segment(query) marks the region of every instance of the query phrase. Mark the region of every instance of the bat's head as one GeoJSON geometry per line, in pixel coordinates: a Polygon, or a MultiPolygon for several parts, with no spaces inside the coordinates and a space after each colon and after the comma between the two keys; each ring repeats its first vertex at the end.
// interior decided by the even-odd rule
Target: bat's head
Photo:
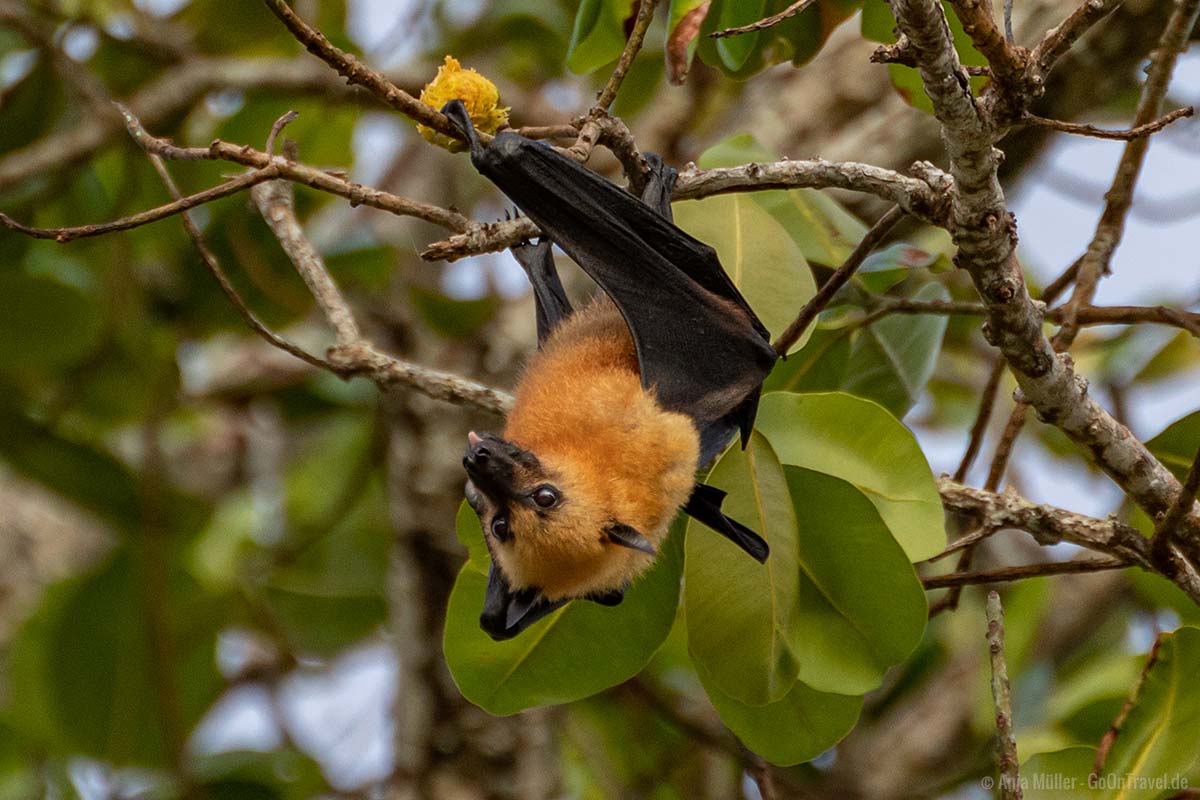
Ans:
{"type": "MultiPolygon", "coordinates": [[[[541,458],[530,451],[494,435],[470,433],[463,461],[468,477],[464,494],[480,519],[491,557],[493,570],[480,626],[495,639],[508,639],[573,598],[584,598],[610,605],[618,603],[628,582],[651,563],[655,550],[652,540],[632,525],[613,518],[611,506],[600,493],[609,487],[552,452],[541,458]]],[[[675,499],[664,520],[650,535],[657,541],[680,501],[675,499]]]]}

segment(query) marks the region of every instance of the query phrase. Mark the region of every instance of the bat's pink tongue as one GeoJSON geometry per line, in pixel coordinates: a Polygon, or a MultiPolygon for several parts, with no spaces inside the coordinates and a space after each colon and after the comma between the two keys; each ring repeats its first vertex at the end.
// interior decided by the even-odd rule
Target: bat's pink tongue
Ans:
{"type": "Polygon", "coordinates": [[[482,440],[474,431],[470,431],[467,436],[469,445],[473,447],[479,444],[482,440]]]}

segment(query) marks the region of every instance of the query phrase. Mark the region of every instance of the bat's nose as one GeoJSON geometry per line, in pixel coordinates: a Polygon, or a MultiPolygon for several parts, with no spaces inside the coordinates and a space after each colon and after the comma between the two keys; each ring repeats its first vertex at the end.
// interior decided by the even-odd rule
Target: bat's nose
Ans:
{"type": "Polygon", "coordinates": [[[468,448],[463,460],[464,467],[471,471],[478,471],[486,467],[492,460],[495,454],[493,449],[483,438],[471,430],[468,434],[468,448]]]}

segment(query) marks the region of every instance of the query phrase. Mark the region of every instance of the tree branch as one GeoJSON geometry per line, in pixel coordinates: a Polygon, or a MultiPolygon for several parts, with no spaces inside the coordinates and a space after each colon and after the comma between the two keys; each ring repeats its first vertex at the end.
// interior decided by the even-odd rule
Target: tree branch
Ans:
{"type": "Polygon", "coordinates": [[[965,486],[943,476],[938,481],[939,494],[946,509],[973,521],[981,528],[995,530],[1010,528],[1028,532],[1040,545],[1047,546],[1067,542],[1114,557],[1128,564],[1153,570],[1148,541],[1137,529],[1113,519],[1102,520],[1051,506],[1036,504],[1011,492],[997,493],[965,486]]]}
{"type": "Polygon", "coordinates": [[[712,38],[721,38],[740,35],[770,28],[789,18],[802,12],[813,4],[814,0],[798,0],[779,12],[747,25],[714,31],[708,35],[712,38]]]}
{"type": "MultiPolygon", "coordinates": [[[[1081,309],[1091,304],[1101,277],[1110,273],[1111,260],[1123,237],[1126,218],[1132,204],[1134,191],[1150,141],[1146,136],[1127,141],[1111,186],[1105,196],[1106,202],[1093,237],[1081,259],[1074,291],[1067,305],[1068,312],[1063,328],[1054,339],[1059,350],[1067,350],[1077,333],[1076,317],[1081,309]]],[[[1163,102],[1178,56],[1186,46],[1200,10],[1200,0],[1176,0],[1175,7],[1152,55],[1147,78],[1141,93],[1133,122],[1134,129],[1153,124],[1160,115],[1163,102]]]]}
{"type": "Polygon", "coordinates": [[[1172,111],[1148,123],[1124,130],[1105,130],[1089,124],[1072,123],[1040,117],[1027,113],[1019,120],[1023,124],[1046,128],[1070,134],[1103,139],[1127,141],[1147,136],[1161,130],[1177,120],[1194,116],[1194,107],[1186,106],[1172,111]]]}
{"type": "MultiPolygon", "coordinates": [[[[360,62],[355,56],[342,50],[331,43],[325,35],[302,19],[282,0],[265,0],[267,7],[308,51],[326,63],[351,84],[363,87],[383,103],[404,115],[439,132],[458,140],[462,140],[462,135],[440,112],[425,105],[399,87],[384,75],[360,62]]],[[[479,135],[485,142],[491,139],[490,135],[480,131],[479,135]]]]}
{"type": "Polygon", "coordinates": [[[1002,800],[1022,800],[1023,794],[1019,777],[1019,762],[1015,736],[1010,685],[1004,651],[1003,609],[997,592],[990,591],[986,603],[987,632],[992,674],[991,685],[997,734],[997,760],[999,772],[999,792],[1002,800]]]}
{"type": "Polygon", "coordinates": [[[1046,80],[1057,61],[1069,51],[1073,45],[1097,23],[1117,8],[1123,0],[1087,0],[1059,25],[1047,32],[1041,41],[1031,52],[1027,69],[1027,83],[1038,94],[1044,91],[1046,80]]]}
{"type": "MultiPolygon", "coordinates": [[[[676,200],[701,198],[722,193],[794,188],[839,188],[873,194],[896,203],[908,214],[932,224],[945,224],[945,210],[942,196],[928,181],[945,177],[933,168],[924,168],[929,178],[910,177],[890,170],[854,162],[804,161],[789,160],[764,164],[748,164],[736,167],[710,169],[688,168],[679,173],[673,196],[676,200]]],[[[430,245],[420,255],[427,260],[453,260],[478,253],[499,251],[538,236],[539,231],[534,223],[526,218],[498,223],[472,223],[462,233],[430,245]]]]}
{"type": "Polygon", "coordinates": [[[466,230],[470,224],[466,218],[456,212],[396,195],[349,181],[328,171],[302,164],[284,156],[274,155],[252,148],[248,145],[236,145],[215,139],[208,147],[177,147],[167,140],[155,137],[148,133],[132,111],[121,107],[129,133],[143,149],[170,160],[224,160],[259,169],[270,167],[276,171],[278,177],[346,198],[352,206],[365,205],[399,215],[416,217],[455,230],[466,230]]]}
{"type": "Polygon", "coordinates": [[[896,223],[905,215],[898,206],[892,206],[867,232],[844,262],[805,305],[794,320],[776,340],[772,346],[780,356],[786,356],[791,347],[799,340],[808,326],[830,302],[836,293],[853,275],[869,255],[879,244],[896,223]]]}
{"type": "Polygon", "coordinates": [[[1032,578],[1056,575],[1085,573],[1132,567],[1129,562],[1116,558],[1099,558],[1035,564],[1001,568],[992,570],[969,572],[958,572],[937,576],[930,576],[922,578],[923,587],[928,591],[939,589],[1015,581],[1032,578]]]}
{"type": "Polygon", "coordinates": [[[636,20],[614,70],[609,79],[597,98],[596,107],[607,111],[615,99],[622,83],[643,43],[647,31],[651,23],[658,0],[638,0],[636,20]]]}
{"type": "MultiPolygon", "coordinates": [[[[955,262],[969,272],[988,312],[983,335],[1002,352],[1019,383],[1020,399],[1031,403],[1043,421],[1056,425],[1087,453],[1133,500],[1152,515],[1165,512],[1181,491],[1177,481],[1130,432],[1089,396],[1086,381],[1075,374],[1071,360],[1056,353],[1042,331],[1042,312],[1032,302],[1015,254],[1016,224],[1006,207],[996,174],[999,160],[992,144],[997,131],[990,131],[981,120],[960,65],[941,6],[934,0],[890,0],[899,28],[913,47],[926,93],[930,96],[949,154],[954,187],[951,193],[951,232],[958,249],[955,262]]],[[[1162,565],[1172,577],[1190,585],[1184,590],[1200,599],[1200,584],[1192,585],[1195,570],[1162,565]]],[[[1189,514],[1184,525],[1188,541],[1200,541],[1200,517],[1189,514]]]]}

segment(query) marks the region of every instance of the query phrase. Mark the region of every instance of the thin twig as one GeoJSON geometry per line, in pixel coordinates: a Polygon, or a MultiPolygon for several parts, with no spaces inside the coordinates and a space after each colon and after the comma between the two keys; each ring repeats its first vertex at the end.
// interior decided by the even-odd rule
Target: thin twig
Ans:
{"type": "Polygon", "coordinates": [[[615,68],[605,86],[598,96],[596,103],[597,108],[607,110],[612,104],[616,97],[620,87],[644,41],[646,33],[651,23],[658,0],[639,0],[635,23],[615,68]]]}
{"type": "Polygon", "coordinates": [[[1044,118],[1027,113],[1019,120],[1023,124],[1047,128],[1065,133],[1103,139],[1127,141],[1150,135],[1164,128],[1177,120],[1194,116],[1194,107],[1186,106],[1172,111],[1146,124],[1124,130],[1107,130],[1088,124],[1074,123],[1044,118]]]}
{"type": "MultiPolygon", "coordinates": [[[[1054,341],[1057,350],[1067,350],[1079,331],[1076,318],[1080,310],[1091,303],[1101,278],[1109,273],[1112,258],[1124,235],[1125,224],[1150,140],[1141,136],[1126,143],[1109,191],[1105,195],[1106,203],[1092,239],[1083,255],[1073,293],[1067,304],[1067,315],[1054,341]]],[[[1177,0],[1175,7],[1157,43],[1135,113],[1132,130],[1154,123],[1158,117],[1179,55],[1185,47],[1200,12],[1200,0],[1177,0]]]]}
{"type": "Polygon", "coordinates": [[[1198,451],[1191,465],[1178,497],[1157,523],[1152,541],[1152,549],[1157,559],[1161,561],[1166,559],[1169,545],[1181,523],[1193,510],[1197,493],[1200,489],[1200,451],[1198,451]]]}
{"type": "Polygon", "coordinates": [[[1116,558],[1097,558],[1060,562],[1048,562],[1040,564],[1018,566],[975,572],[956,572],[945,575],[921,578],[925,590],[931,590],[958,586],[1008,582],[1044,576],[1093,572],[1124,568],[1132,566],[1129,562],[1116,558]]]}
{"type": "Polygon", "coordinates": [[[1028,69],[1029,83],[1038,94],[1044,90],[1046,79],[1058,60],[1070,50],[1072,46],[1098,22],[1118,7],[1123,0],[1084,0],[1084,2],[1059,25],[1047,32],[1041,41],[1031,52],[1028,69]]]}
{"type": "Polygon", "coordinates": [[[1004,650],[1003,610],[998,593],[992,590],[988,595],[986,605],[987,633],[992,675],[991,684],[997,734],[997,756],[1000,796],[1004,800],[1020,800],[1023,796],[1019,775],[1019,763],[1014,728],[1011,692],[1004,650]]]}
{"type": "Polygon", "coordinates": [[[207,147],[179,147],[167,140],[149,134],[135,116],[125,107],[118,105],[124,117],[130,135],[146,151],[170,160],[224,160],[259,169],[270,167],[278,172],[278,177],[346,198],[352,206],[365,205],[399,215],[416,217],[456,231],[466,231],[472,223],[457,212],[406,198],[353,182],[329,171],[308,166],[287,158],[257,150],[247,145],[238,145],[216,140],[207,147]]]}
{"type": "Polygon", "coordinates": [[[1028,403],[1018,400],[1011,413],[1008,421],[994,452],[985,485],[986,490],[995,491],[1001,484],[1018,437],[1023,428],[1029,407],[1028,403]]]}
{"type": "Polygon", "coordinates": [[[1158,661],[1159,649],[1166,634],[1160,633],[1155,639],[1147,655],[1147,659],[1132,689],[1118,713],[1101,739],[1097,749],[1093,765],[1092,774],[1093,778],[1098,777],[1103,769],[1109,753],[1119,734],[1128,715],[1139,698],[1149,674],[1158,661]]]}
{"type": "Polygon", "coordinates": [[[971,430],[967,448],[952,479],[960,483],[964,481],[980,449],[989,424],[1005,368],[1004,356],[998,355],[994,360],[982,394],[979,408],[971,430]]]}
{"type": "MultiPolygon", "coordinates": [[[[418,122],[452,138],[461,140],[462,135],[440,112],[425,105],[396,85],[383,74],[365,65],[353,55],[342,50],[331,43],[325,35],[302,19],[282,0],[265,0],[267,6],[297,40],[311,53],[333,68],[351,84],[363,87],[386,105],[418,122]]],[[[491,136],[480,130],[479,137],[485,141],[490,141],[491,136]]]]}
{"type": "Polygon", "coordinates": [[[48,229],[27,226],[0,212],[0,224],[24,235],[39,239],[47,239],[62,243],[129,229],[152,223],[238,192],[278,177],[278,171],[273,165],[261,169],[245,173],[215,187],[190,195],[181,197],[173,202],[110,222],[70,227],[48,229]]]}
{"type": "Polygon", "coordinates": [[[836,293],[851,277],[897,222],[906,215],[899,206],[893,206],[869,229],[844,262],[805,305],[794,320],[776,340],[773,345],[777,353],[784,356],[801,337],[809,325],[833,298],[836,293]]]}
{"type": "Polygon", "coordinates": [[[740,35],[770,28],[791,17],[801,13],[817,0],[797,0],[782,11],[744,26],[730,28],[716,31],[709,34],[710,38],[721,38],[740,35]]]}
{"type": "MultiPolygon", "coordinates": [[[[202,233],[192,219],[189,212],[185,211],[180,214],[181,221],[201,259],[217,281],[223,292],[250,328],[270,344],[310,364],[337,373],[338,369],[329,362],[310,353],[273,332],[256,316],[228,278],[215,255],[205,242],[202,233]]],[[[151,162],[172,197],[180,200],[182,196],[160,157],[153,153],[148,153],[151,162]]]]}

